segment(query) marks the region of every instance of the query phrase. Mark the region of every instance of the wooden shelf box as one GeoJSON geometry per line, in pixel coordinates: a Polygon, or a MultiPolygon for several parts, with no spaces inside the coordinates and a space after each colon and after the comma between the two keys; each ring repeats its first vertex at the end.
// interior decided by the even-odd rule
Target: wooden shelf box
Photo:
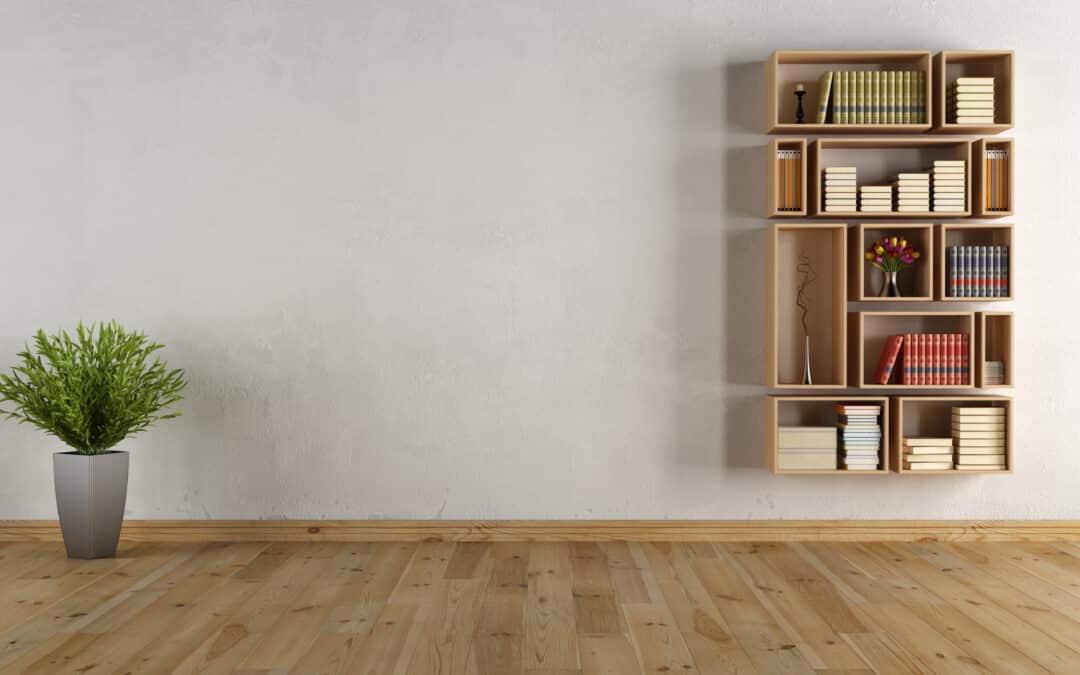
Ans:
{"type": "Polygon", "coordinates": [[[933,297],[933,282],[934,241],[932,224],[893,223],[856,224],[849,229],[849,301],[896,302],[931,301],[933,297]],[[898,275],[898,284],[903,297],[878,297],[884,275],[863,257],[873,242],[879,241],[884,237],[896,235],[904,238],[920,252],[920,257],[914,265],[903,270],[898,275]]]}
{"type": "Polygon", "coordinates": [[[833,389],[846,387],[846,352],[845,329],[846,294],[846,225],[840,224],[796,223],[774,223],[770,231],[767,303],[768,342],[767,361],[767,385],[774,388],[833,389]],[[811,368],[813,384],[802,385],[805,342],[800,308],[796,305],[800,261],[804,258],[809,261],[817,277],[804,294],[809,308],[806,320],[810,343],[811,368]]]}
{"type": "Polygon", "coordinates": [[[1014,96],[1013,76],[1014,70],[1014,52],[1006,50],[989,50],[985,51],[942,51],[934,57],[934,104],[933,109],[934,131],[940,133],[969,134],[995,134],[1013,128],[1014,96]],[[958,124],[951,122],[953,110],[948,100],[949,90],[958,77],[994,77],[994,124],[958,124]]]}
{"type": "Polygon", "coordinates": [[[976,366],[977,386],[984,388],[1009,388],[1013,386],[1013,314],[1009,312],[980,312],[976,314],[977,332],[977,343],[976,366]],[[987,361],[1004,363],[1003,380],[997,384],[987,383],[987,361]]]}
{"type": "Polygon", "coordinates": [[[933,118],[932,81],[932,60],[930,51],[775,51],[766,65],[768,132],[774,134],[922,133],[930,130],[933,118]],[[831,71],[903,71],[908,70],[926,72],[924,97],[927,102],[927,122],[915,124],[818,124],[819,84],[822,74],[831,71]],[[796,123],[797,101],[793,90],[797,83],[803,83],[807,93],[803,98],[804,124],[796,123]]]}
{"type": "Polygon", "coordinates": [[[974,163],[973,168],[973,181],[974,193],[973,206],[974,215],[978,217],[1000,217],[1012,215],[1014,208],[1014,143],[1012,138],[991,139],[976,139],[973,148],[974,163]],[[991,160],[988,156],[988,152],[998,156],[991,160]]]}
{"type": "Polygon", "coordinates": [[[871,219],[888,218],[951,219],[971,216],[972,154],[972,141],[968,139],[933,137],[914,138],[820,138],[810,144],[808,183],[812,216],[822,218],[848,218],[871,219]],[[965,183],[965,211],[959,212],[825,212],[822,191],[825,168],[852,166],[856,167],[856,178],[859,186],[891,184],[895,182],[899,173],[928,172],[936,160],[966,160],[965,183]]]}
{"type": "Polygon", "coordinates": [[[891,404],[890,425],[890,458],[893,471],[906,475],[939,474],[963,474],[1012,473],[1014,467],[1013,454],[1013,411],[1011,398],[999,396],[926,396],[922,397],[894,397],[891,404]],[[963,470],[913,471],[903,469],[903,439],[914,437],[952,437],[952,406],[1005,408],[1005,423],[1006,469],[977,471],[963,470]]]}
{"type": "Polygon", "coordinates": [[[767,158],[768,176],[766,185],[773,186],[769,193],[769,202],[767,208],[767,217],[807,216],[807,189],[806,182],[807,142],[805,138],[773,139],[769,145],[769,157],[767,158]],[[780,160],[780,153],[798,153],[798,160],[780,160]]]}
{"type": "Polygon", "coordinates": [[[1015,293],[1015,250],[1013,244],[1013,225],[993,223],[949,223],[938,225],[936,251],[937,255],[936,276],[936,297],[938,301],[955,302],[996,302],[1013,300],[1015,293]],[[948,265],[949,247],[956,246],[978,246],[1008,246],[1007,285],[1006,295],[1001,297],[953,297],[948,295],[949,269],[948,265]]]}
{"type": "Polygon", "coordinates": [[[849,348],[851,385],[860,388],[909,391],[916,390],[954,390],[974,387],[975,317],[974,312],[853,312],[849,314],[851,327],[849,348]],[[873,378],[882,352],[890,336],[911,333],[960,333],[968,335],[968,379],[966,383],[947,385],[917,384],[893,384],[900,381],[897,369],[902,362],[902,356],[898,360],[890,383],[884,385],[874,382],[873,378]]]}
{"type": "Polygon", "coordinates": [[[768,403],[766,436],[767,442],[767,464],[774,474],[812,474],[879,475],[888,473],[890,464],[889,427],[890,410],[888,397],[875,396],[769,396],[768,403]],[[779,468],[779,426],[836,426],[838,417],[835,406],[840,403],[859,404],[880,404],[882,409],[880,423],[882,429],[881,450],[881,469],[873,471],[850,471],[841,469],[823,470],[796,470],[779,468]]]}

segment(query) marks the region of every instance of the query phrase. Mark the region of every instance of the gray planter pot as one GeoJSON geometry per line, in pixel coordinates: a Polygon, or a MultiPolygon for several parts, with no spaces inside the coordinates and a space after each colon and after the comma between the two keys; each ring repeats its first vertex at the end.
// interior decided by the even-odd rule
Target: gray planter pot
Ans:
{"type": "Polygon", "coordinates": [[[82,455],[72,452],[54,453],[54,485],[59,518],[68,557],[85,559],[111,557],[115,555],[124,515],[127,487],[129,454],[125,452],[111,452],[98,455],[82,455]]]}

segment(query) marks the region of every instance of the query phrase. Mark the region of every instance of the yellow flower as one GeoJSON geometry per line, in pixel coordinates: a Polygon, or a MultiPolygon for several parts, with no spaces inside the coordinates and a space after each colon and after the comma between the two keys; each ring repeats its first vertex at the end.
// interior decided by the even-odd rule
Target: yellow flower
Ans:
{"type": "Polygon", "coordinates": [[[900,248],[906,248],[907,244],[906,240],[901,238],[899,244],[900,248]]]}
{"type": "Polygon", "coordinates": [[[892,246],[895,248],[897,245],[897,237],[893,236],[895,237],[891,237],[890,241],[892,246]]]}
{"type": "Polygon", "coordinates": [[[917,251],[916,251],[911,254],[911,255],[913,259],[917,259],[920,257],[920,253],[917,251]]]}
{"type": "Polygon", "coordinates": [[[865,259],[868,260],[873,260],[875,256],[874,253],[870,252],[866,252],[865,255],[865,259]]]}
{"type": "Polygon", "coordinates": [[[880,245],[876,245],[878,246],[875,246],[874,250],[878,255],[882,255],[884,252],[884,248],[880,245]]]}

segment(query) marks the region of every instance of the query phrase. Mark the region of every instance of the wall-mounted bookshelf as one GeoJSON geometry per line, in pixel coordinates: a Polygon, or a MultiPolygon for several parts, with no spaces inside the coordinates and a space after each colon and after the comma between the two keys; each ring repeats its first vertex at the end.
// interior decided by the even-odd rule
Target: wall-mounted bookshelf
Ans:
{"type": "Polygon", "coordinates": [[[774,223],[771,230],[767,284],[768,384],[772,388],[833,389],[846,387],[845,315],[846,311],[846,226],[841,224],[797,223],[774,223]],[[817,278],[804,290],[805,303],[808,308],[805,333],[802,324],[802,311],[797,303],[797,289],[801,280],[800,261],[809,261],[817,278]],[[810,335],[810,353],[812,384],[803,384],[805,353],[805,337],[810,335]]]}
{"type": "Polygon", "coordinates": [[[986,473],[1011,473],[1014,467],[1013,456],[1013,412],[1012,399],[1001,396],[927,396],[923,397],[894,397],[891,402],[890,429],[890,458],[892,470],[903,475],[986,473]],[[968,461],[997,461],[991,458],[999,453],[1004,455],[1005,468],[967,469],[911,470],[905,466],[905,438],[948,438],[954,440],[948,452],[960,463],[968,461]],[[972,424],[965,421],[971,418],[954,413],[954,408],[972,408],[992,411],[980,423],[972,424]],[[968,441],[968,435],[979,437],[968,441]],[[971,460],[972,456],[985,458],[971,460]],[[978,431],[966,431],[973,427],[978,431]]]}
{"type": "Polygon", "coordinates": [[[1012,138],[987,138],[976,140],[973,147],[973,185],[974,189],[973,206],[974,215],[978,217],[999,217],[1012,215],[1014,200],[1013,176],[1014,166],[1014,143],[1012,138]]]}
{"type": "Polygon", "coordinates": [[[770,159],[767,163],[768,169],[767,185],[773,187],[768,196],[767,213],[769,217],[796,216],[807,216],[806,158],[807,154],[807,143],[805,137],[792,139],[773,139],[769,145],[770,151],[770,159]]]}
{"type": "Polygon", "coordinates": [[[879,223],[854,225],[849,230],[849,281],[848,296],[850,301],[891,302],[933,301],[934,240],[932,224],[905,223],[879,223]],[[900,272],[897,279],[902,297],[885,297],[879,295],[884,279],[883,274],[875,268],[863,256],[873,243],[890,236],[899,236],[904,238],[920,252],[920,257],[915,265],[900,272]]]}
{"type": "MultiPolygon", "coordinates": [[[[1015,251],[1013,245],[1013,225],[993,223],[945,223],[938,225],[937,246],[936,300],[947,302],[995,302],[1012,300],[1015,293],[1015,251]],[[984,247],[981,253],[994,252],[993,247],[998,247],[998,265],[992,265],[990,271],[986,271],[968,257],[963,265],[969,272],[958,275],[966,279],[968,287],[979,286],[978,280],[989,281],[989,285],[998,289],[998,295],[993,296],[959,295],[950,285],[952,273],[951,269],[954,264],[951,251],[951,247],[984,247]],[[1005,257],[999,255],[1003,250],[1005,257]]],[[[969,254],[974,249],[967,249],[969,254]]]]}
{"type": "MultiPolygon", "coordinates": [[[[869,396],[769,396],[766,418],[767,455],[766,460],[770,470],[777,474],[827,474],[879,475],[888,473],[890,464],[889,431],[889,401],[887,397],[869,396]],[[881,429],[880,451],[881,463],[878,469],[853,471],[840,468],[840,450],[833,451],[837,454],[837,465],[829,469],[785,468],[785,456],[789,451],[781,449],[781,427],[816,427],[836,429],[839,419],[837,404],[854,405],[876,405],[881,407],[879,422],[881,429]]],[[[797,455],[804,448],[790,452],[797,455]]]]}
{"type": "MultiPolygon", "coordinates": [[[[974,388],[975,316],[973,312],[935,312],[853,312],[849,314],[850,341],[849,348],[851,386],[863,389],[914,390],[947,390],[974,388]],[[954,384],[904,384],[900,382],[901,356],[893,372],[893,376],[887,384],[876,383],[873,379],[880,358],[890,336],[908,334],[967,335],[968,347],[966,365],[967,377],[954,384]]],[[[957,362],[957,366],[964,366],[964,362],[957,362]]]]}
{"type": "Polygon", "coordinates": [[[980,312],[976,314],[977,334],[976,369],[977,386],[981,388],[1009,388],[1013,386],[1013,314],[1009,312],[980,312]]]}
{"type": "Polygon", "coordinates": [[[932,60],[930,51],[775,51],[766,64],[768,134],[785,134],[924,133],[930,130],[933,117],[932,82],[932,60]],[[924,73],[924,89],[922,96],[927,106],[927,122],[903,124],[818,124],[817,119],[822,75],[834,71],[915,71],[924,73]],[[804,85],[807,94],[802,98],[806,121],[801,125],[796,122],[797,101],[793,93],[795,85],[800,83],[804,85]]]}
{"type": "Polygon", "coordinates": [[[951,219],[971,216],[971,174],[972,140],[923,136],[915,138],[819,138],[809,144],[808,184],[812,217],[822,218],[852,218],[867,219],[888,218],[951,219]],[[822,193],[826,170],[831,167],[854,167],[858,185],[892,185],[901,173],[928,173],[935,160],[962,160],[966,162],[964,175],[964,211],[876,212],[852,211],[826,212],[822,193]]]}
{"type": "Polygon", "coordinates": [[[935,56],[933,68],[934,80],[933,107],[934,131],[938,133],[965,134],[997,134],[1012,128],[1014,109],[1014,52],[1007,50],[979,50],[975,51],[943,51],[935,56]],[[950,100],[953,88],[959,78],[993,78],[993,121],[970,124],[956,123],[954,102],[950,100]]]}

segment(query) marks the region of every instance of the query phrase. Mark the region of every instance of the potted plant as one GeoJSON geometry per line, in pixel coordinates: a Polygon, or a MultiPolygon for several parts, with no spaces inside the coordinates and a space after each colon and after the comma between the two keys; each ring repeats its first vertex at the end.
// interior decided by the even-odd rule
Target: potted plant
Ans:
{"type": "Polygon", "coordinates": [[[73,337],[63,330],[52,336],[40,330],[18,356],[22,363],[12,368],[11,375],[0,373],[0,404],[11,404],[0,409],[0,414],[23,423],[29,423],[60,439],[74,450],[53,454],[54,486],[61,528],[69,558],[101,558],[115,555],[124,513],[127,489],[128,453],[111,449],[127,437],[146,430],[157,421],[177,417],[180,412],[162,412],[180,400],[185,384],[183,370],[171,370],[155,355],[164,346],[150,341],[144,334],[128,332],[115,322],[86,326],[80,323],[73,337]]]}

